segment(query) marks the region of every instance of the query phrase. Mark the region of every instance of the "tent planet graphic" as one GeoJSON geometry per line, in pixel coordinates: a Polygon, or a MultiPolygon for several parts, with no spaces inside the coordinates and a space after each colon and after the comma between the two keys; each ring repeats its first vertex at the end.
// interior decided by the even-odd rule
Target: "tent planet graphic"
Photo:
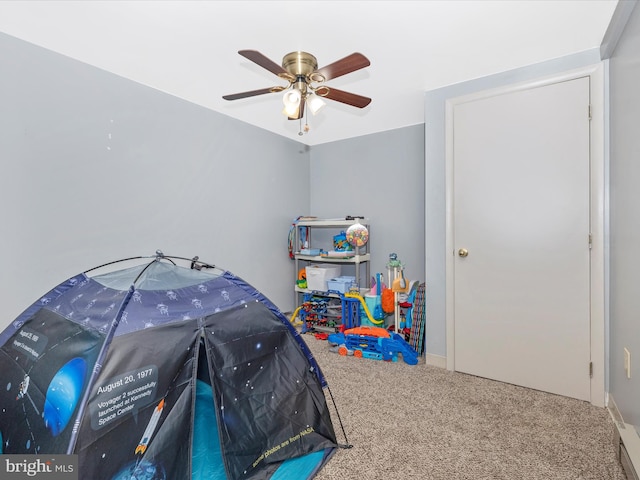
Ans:
{"type": "Polygon", "coordinates": [[[255,288],[231,273],[192,258],[168,257],[159,252],[154,257],[135,257],[91,269],[62,282],[28,308],[0,335],[0,374],[5,388],[0,389],[0,452],[7,454],[78,454],[79,477],[95,480],[191,480],[195,479],[220,480],[299,480],[312,478],[339,448],[324,394],[325,379],[304,341],[282,312],[255,288]]]}
{"type": "Polygon", "coordinates": [[[47,390],[44,409],[44,419],[46,424],[53,436],[59,435],[61,431],[65,429],[72,417],[80,398],[84,385],[84,381],[86,373],[86,362],[81,358],[74,358],[67,363],[56,373],[47,390]]]}

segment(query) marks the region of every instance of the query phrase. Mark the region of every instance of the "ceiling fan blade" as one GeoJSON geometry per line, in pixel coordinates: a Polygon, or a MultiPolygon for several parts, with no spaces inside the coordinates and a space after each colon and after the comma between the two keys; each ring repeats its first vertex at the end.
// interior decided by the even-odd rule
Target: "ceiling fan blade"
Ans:
{"type": "Polygon", "coordinates": [[[235,100],[250,97],[281,91],[285,88],[283,87],[270,87],[267,88],[256,90],[227,95],[224,95],[222,98],[226,100],[235,100]]]}
{"type": "Polygon", "coordinates": [[[366,97],[333,88],[328,88],[327,86],[328,92],[326,95],[322,95],[323,97],[359,108],[363,108],[370,104],[371,98],[366,97]]]}
{"type": "Polygon", "coordinates": [[[239,50],[238,53],[253,62],[278,76],[284,76],[286,77],[290,75],[282,66],[276,63],[261,53],[255,50],[239,50]]]}
{"type": "Polygon", "coordinates": [[[319,69],[315,73],[319,73],[324,77],[325,81],[336,78],[341,76],[366,67],[370,65],[370,61],[362,54],[357,52],[319,69]]]}

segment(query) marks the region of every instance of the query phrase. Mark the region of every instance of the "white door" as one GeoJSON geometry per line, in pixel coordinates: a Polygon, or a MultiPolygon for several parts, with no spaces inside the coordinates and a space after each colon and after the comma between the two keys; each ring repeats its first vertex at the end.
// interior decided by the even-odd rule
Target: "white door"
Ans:
{"type": "Polygon", "coordinates": [[[457,104],[453,108],[453,216],[455,370],[584,400],[590,400],[590,185],[589,76],[457,104]]]}

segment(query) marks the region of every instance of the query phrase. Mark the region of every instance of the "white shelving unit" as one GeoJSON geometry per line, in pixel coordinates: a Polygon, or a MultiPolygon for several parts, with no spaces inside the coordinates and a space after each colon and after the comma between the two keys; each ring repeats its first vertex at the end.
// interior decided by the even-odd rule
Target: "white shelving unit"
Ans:
{"type": "MultiPolygon", "coordinates": [[[[337,234],[348,229],[352,225],[358,223],[365,226],[369,232],[369,240],[364,247],[354,247],[354,256],[345,258],[335,257],[304,255],[298,251],[294,252],[296,281],[300,269],[314,263],[353,265],[355,271],[356,283],[362,291],[369,288],[370,270],[370,252],[369,248],[371,235],[370,225],[368,219],[364,218],[347,219],[327,219],[301,220],[297,223],[295,231],[295,248],[300,249],[300,227],[308,228],[307,249],[324,247],[327,251],[327,245],[315,245],[313,231],[317,229],[326,230],[328,235],[332,229],[337,234]]],[[[299,288],[294,280],[296,295],[296,307],[300,306],[301,293],[311,293],[311,290],[299,288]]],[[[322,238],[326,242],[332,243],[332,239],[322,238]]],[[[336,296],[326,292],[327,297],[336,296]]]]}

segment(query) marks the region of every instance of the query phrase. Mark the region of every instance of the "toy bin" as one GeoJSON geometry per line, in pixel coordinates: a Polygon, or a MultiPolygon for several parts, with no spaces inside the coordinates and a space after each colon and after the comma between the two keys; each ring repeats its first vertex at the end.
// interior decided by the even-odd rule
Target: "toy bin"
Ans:
{"type": "Polygon", "coordinates": [[[333,278],[328,281],[328,290],[335,291],[342,293],[346,293],[350,291],[352,286],[355,284],[355,277],[351,276],[340,276],[342,277],[333,278]]]}
{"type": "Polygon", "coordinates": [[[341,265],[323,264],[315,264],[313,265],[306,266],[306,271],[307,287],[309,290],[322,291],[328,291],[328,281],[335,278],[339,277],[341,272],[341,265]]]}

